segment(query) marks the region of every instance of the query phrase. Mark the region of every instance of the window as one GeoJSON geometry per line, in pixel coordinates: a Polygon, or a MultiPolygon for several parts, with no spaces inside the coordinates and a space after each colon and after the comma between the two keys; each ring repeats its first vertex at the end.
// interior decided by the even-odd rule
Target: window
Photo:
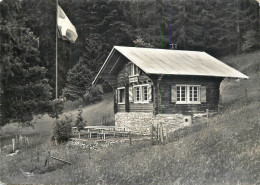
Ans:
{"type": "Polygon", "coordinates": [[[140,85],[134,86],[134,102],[137,103],[146,103],[150,102],[148,100],[148,84],[144,85],[140,85]]]}
{"type": "Polygon", "coordinates": [[[119,105],[120,104],[124,104],[125,102],[125,89],[123,86],[122,88],[118,88],[118,98],[117,96],[118,100],[119,105]]]}
{"type": "Polygon", "coordinates": [[[177,101],[182,102],[186,102],[186,87],[184,86],[178,86],[177,89],[177,101]]]}
{"type": "Polygon", "coordinates": [[[135,92],[135,102],[141,102],[141,87],[139,86],[140,87],[136,87],[134,88],[135,92]]]}
{"type": "Polygon", "coordinates": [[[189,96],[190,102],[197,102],[198,100],[198,86],[190,86],[189,89],[189,96]]]}
{"type": "Polygon", "coordinates": [[[131,66],[131,72],[130,76],[135,76],[139,75],[139,69],[135,64],[131,63],[130,68],[131,66]]]}
{"type": "Polygon", "coordinates": [[[177,103],[200,103],[199,92],[200,94],[199,88],[200,90],[200,86],[196,85],[197,86],[191,85],[177,85],[177,103]]]}
{"type": "Polygon", "coordinates": [[[144,101],[148,101],[148,86],[143,86],[142,89],[143,95],[143,99],[144,101]]]}

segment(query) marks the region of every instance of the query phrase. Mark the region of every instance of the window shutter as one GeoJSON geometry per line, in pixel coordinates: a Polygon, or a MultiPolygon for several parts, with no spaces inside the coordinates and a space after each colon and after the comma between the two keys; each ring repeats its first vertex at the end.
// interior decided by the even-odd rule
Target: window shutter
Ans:
{"type": "Polygon", "coordinates": [[[129,77],[130,76],[132,76],[133,72],[133,63],[130,62],[128,66],[129,77]]]}
{"type": "Polygon", "coordinates": [[[133,87],[129,87],[129,102],[133,102],[133,87]]]}
{"type": "Polygon", "coordinates": [[[176,102],[177,100],[177,86],[172,86],[171,89],[171,102],[176,102]]]}
{"type": "Polygon", "coordinates": [[[116,89],[115,92],[115,102],[118,103],[118,89],[116,89]]]}
{"type": "Polygon", "coordinates": [[[152,86],[150,85],[148,85],[148,98],[149,102],[152,102],[152,86]]]}
{"type": "Polygon", "coordinates": [[[201,86],[200,93],[200,101],[202,102],[206,102],[206,86],[201,86]]]}

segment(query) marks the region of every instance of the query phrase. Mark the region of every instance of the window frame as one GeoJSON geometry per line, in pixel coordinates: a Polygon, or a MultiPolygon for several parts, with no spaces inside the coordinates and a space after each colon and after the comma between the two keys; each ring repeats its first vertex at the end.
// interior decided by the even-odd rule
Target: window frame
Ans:
{"type": "Polygon", "coordinates": [[[133,96],[133,103],[140,104],[140,103],[142,104],[149,103],[149,93],[148,95],[149,91],[148,93],[149,84],[142,84],[138,85],[134,85],[133,88],[133,93],[134,91],[133,96]],[[140,100],[141,101],[136,101],[137,96],[136,93],[136,88],[139,88],[140,100]],[[147,89],[147,100],[144,100],[145,95],[144,94],[144,87],[148,88],[147,89]]]}
{"type": "Polygon", "coordinates": [[[126,97],[125,96],[125,87],[121,87],[117,88],[117,103],[120,104],[125,104],[126,97]],[[124,101],[122,102],[120,102],[120,90],[124,89],[122,90],[124,90],[124,101]]]}
{"type": "MultiPolygon", "coordinates": [[[[200,96],[201,90],[200,91],[201,85],[197,85],[185,84],[177,84],[176,86],[177,88],[176,97],[177,95],[176,100],[176,104],[201,104],[200,96]],[[185,101],[178,101],[178,87],[185,87],[185,101]],[[190,97],[190,87],[196,87],[197,87],[197,101],[193,101],[194,99],[194,88],[193,88],[192,95],[192,99],[193,99],[191,102],[190,97]]],[[[180,97],[181,99],[181,96],[180,97]]]]}
{"type": "Polygon", "coordinates": [[[138,66],[133,63],[130,64],[131,69],[130,71],[131,75],[130,73],[129,77],[134,77],[139,76],[139,70],[140,70],[138,66]],[[137,69],[137,71],[134,70],[137,69]]]}

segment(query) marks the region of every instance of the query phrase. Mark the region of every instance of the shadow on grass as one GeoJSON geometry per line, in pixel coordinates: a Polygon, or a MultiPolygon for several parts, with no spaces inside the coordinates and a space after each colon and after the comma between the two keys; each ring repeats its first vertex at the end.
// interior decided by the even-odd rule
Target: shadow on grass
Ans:
{"type": "Polygon", "coordinates": [[[22,170],[28,172],[35,174],[44,174],[46,173],[55,171],[59,169],[61,169],[67,164],[61,163],[56,163],[52,164],[49,166],[45,166],[41,163],[37,163],[36,165],[32,165],[32,167],[28,168],[30,167],[26,168],[28,169],[22,170]]]}

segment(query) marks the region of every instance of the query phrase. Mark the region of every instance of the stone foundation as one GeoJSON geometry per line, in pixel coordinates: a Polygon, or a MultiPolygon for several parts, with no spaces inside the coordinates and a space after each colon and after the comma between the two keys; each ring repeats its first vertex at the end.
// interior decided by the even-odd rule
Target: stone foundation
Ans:
{"type": "Polygon", "coordinates": [[[127,130],[132,132],[133,133],[145,135],[151,133],[151,127],[152,125],[156,127],[161,123],[163,124],[164,133],[166,133],[166,129],[167,129],[169,133],[183,127],[188,126],[191,124],[191,117],[189,116],[185,116],[181,114],[159,114],[155,116],[151,113],[129,112],[131,113],[116,113],[115,116],[115,125],[119,127],[125,127],[126,129],[127,130]]]}

